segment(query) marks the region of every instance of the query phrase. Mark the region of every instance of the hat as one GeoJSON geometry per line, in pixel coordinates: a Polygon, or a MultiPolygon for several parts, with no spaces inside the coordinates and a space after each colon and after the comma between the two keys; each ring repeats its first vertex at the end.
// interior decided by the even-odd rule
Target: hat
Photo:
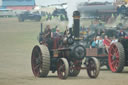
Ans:
{"type": "Polygon", "coordinates": [[[99,39],[100,37],[101,36],[97,36],[96,39],[99,39]]]}

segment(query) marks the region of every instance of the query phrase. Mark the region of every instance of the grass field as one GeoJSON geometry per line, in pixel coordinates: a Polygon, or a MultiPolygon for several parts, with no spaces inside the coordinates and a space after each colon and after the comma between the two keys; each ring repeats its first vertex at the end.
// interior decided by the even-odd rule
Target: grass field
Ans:
{"type": "Polygon", "coordinates": [[[30,64],[28,64],[28,62],[30,63],[30,61],[31,51],[34,44],[38,43],[37,40],[37,36],[40,29],[40,23],[38,22],[25,22],[21,23],[17,22],[17,19],[15,18],[0,18],[0,55],[1,53],[0,60],[1,64],[0,65],[0,69],[4,71],[1,71],[7,73],[9,71],[13,73],[11,74],[19,73],[21,73],[19,72],[23,70],[19,68],[23,66],[24,68],[24,70],[30,68],[30,64]],[[18,69],[17,67],[18,65],[18,69]],[[24,59],[25,58],[27,59],[24,59]]]}
{"type": "MultiPolygon", "coordinates": [[[[0,18],[0,55],[0,85],[6,84],[4,85],[6,85],[7,81],[11,82],[11,80],[15,80],[15,77],[19,76],[21,76],[19,77],[28,75],[31,76],[30,79],[33,78],[34,78],[32,73],[31,66],[31,55],[32,49],[34,46],[34,45],[38,44],[37,36],[39,35],[40,29],[40,23],[43,23],[43,27],[44,29],[47,24],[50,24],[51,28],[56,26],[57,24],[61,29],[59,30],[63,31],[65,29],[67,22],[59,22],[58,20],[48,21],[47,22],[42,20],[41,22],[29,21],[22,22],[18,22],[18,19],[16,18],[0,18]]],[[[14,83],[13,81],[12,83],[14,83]]]]}
{"type": "Polygon", "coordinates": [[[17,18],[0,18],[0,85],[53,85],[85,85],[83,84],[88,85],[128,85],[128,81],[127,83],[128,77],[128,68],[125,69],[123,73],[117,74],[115,74],[110,71],[101,71],[99,77],[96,79],[90,79],[88,76],[86,71],[84,70],[83,69],[78,77],[68,78],[68,79],[63,81],[63,80],[58,79],[56,72],[55,74],[50,73],[48,77],[49,78],[35,78],[33,75],[31,68],[31,53],[32,49],[35,44],[38,44],[37,38],[38,34],[40,31],[40,24],[41,22],[44,23],[44,25],[49,24],[53,27],[57,24],[63,30],[61,30],[62,32],[65,28],[67,24],[67,22],[60,22],[57,20],[50,21],[44,22],[46,21],[36,22],[32,21],[18,22],[17,18]]]}
{"type": "Polygon", "coordinates": [[[24,46],[25,47],[24,49],[26,50],[30,48],[25,48],[31,46],[32,44],[37,43],[37,36],[39,35],[40,29],[40,23],[43,23],[43,27],[44,29],[46,25],[49,24],[51,25],[51,28],[53,28],[57,25],[59,26],[61,31],[64,31],[65,27],[66,27],[65,22],[59,23],[61,22],[57,21],[55,23],[54,19],[53,21],[42,22],[44,21],[38,22],[30,21],[20,22],[22,23],[18,22],[17,18],[0,18],[0,40],[1,38],[0,43],[1,43],[0,46],[5,47],[1,50],[0,51],[1,52],[7,50],[12,51],[10,50],[18,49],[24,46]],[[12,49],[8,48],[10,47],[10,44],[12,49]]]}

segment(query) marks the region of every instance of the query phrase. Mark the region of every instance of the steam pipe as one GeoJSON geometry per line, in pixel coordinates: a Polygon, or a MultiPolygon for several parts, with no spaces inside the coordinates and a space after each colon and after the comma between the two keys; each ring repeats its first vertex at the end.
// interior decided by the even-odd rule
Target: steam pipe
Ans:
{"type": "Polygon", "coordinates": [[[42,35],[43,31],[43,26],[41,22],[41,30],[40,32],[42,35]]]}
{"type": "Polygon", "coordinates": [[[43,24],[41,22],[41,29],[39,35],[39,43],[41,44],[43,39],[42,34],[43,36],[43,24]]]}

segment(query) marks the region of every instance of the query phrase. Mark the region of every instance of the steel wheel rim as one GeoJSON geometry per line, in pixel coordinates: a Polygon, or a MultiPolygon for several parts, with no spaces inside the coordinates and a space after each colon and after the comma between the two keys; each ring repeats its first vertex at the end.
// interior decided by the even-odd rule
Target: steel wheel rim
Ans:
{"type": "Polygon", "coordinates": [[[91,59],[88,64],[88,72],[91,77],[95,77],[97,73],[97,69],[96,68],[95,62],[91,59]]]}
{"type": "Polygon", "coordinates": [[[119,53],[117,46],[114,44],[112,44],[109,50],[109,62],[110,70],[111,68],[112,72],[116,72],[117,69],[119,65],[119,56],[120,58],[119,53]]]}
{"type": "Polygon", "coordinates": [[[66,72],[65,67],[65,66],[62,60],[60,60],[58,64],[58,68],[57,71],[59,78],[64,79],[64,78],[66,74],[65,70],[66,72]]]}
{"type": "Polygon", "coordinates": [[[32,69],[34,76],[39,77],[40,77],[41,71],[41,66],[42,62],[40,49],[37,47],[36,47],[33,49],[31,62],[32,68],[32,69]]]}

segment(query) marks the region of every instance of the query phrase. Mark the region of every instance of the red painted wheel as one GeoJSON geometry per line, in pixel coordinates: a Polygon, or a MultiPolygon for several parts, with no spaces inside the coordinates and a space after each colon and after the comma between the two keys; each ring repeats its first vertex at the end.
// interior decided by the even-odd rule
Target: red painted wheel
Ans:
{"type": "Polygon", "coordinates": [[[31,59],[31,63],[32,69],[34,76],[39,77],[46,77],[48,74],[50,66],[50,57],[49,52],[46,46],[44,45],[36,45],[33,49],[31,59]]]}
{"type": "Polygon", "coordinates": [[[125,64],[125,58],[124,49],[121,43],[117,42],[118,43],[114,43],[110,46],[109,50],[108,57],[109,66],[112,72],[122,72],[123,69],[125,64]]]}
{"type": "Polygon", "coordinates": [[[91,58],[89,58],[87,66],[87,72],[89,77],[92,78],[97,78],[98,74],[99,76],[100,68],[100,64],[98,60],[99,59],[97,59],[93,57],[91,58]]]}
{"type": "Polygon", "coordinates": [[[68,77],[69,71],[69,65],[67,59],[63,58],[62,58],[58,61],[57,65],[57,69],[58,77],[61,79],[66,79],[68,77]]]}

